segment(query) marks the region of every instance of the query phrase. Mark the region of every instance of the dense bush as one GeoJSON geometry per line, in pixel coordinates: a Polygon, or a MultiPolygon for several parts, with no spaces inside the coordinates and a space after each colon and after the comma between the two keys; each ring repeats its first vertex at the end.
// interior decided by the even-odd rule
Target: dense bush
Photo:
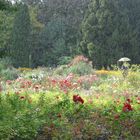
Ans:
{"type": "Polygon", "coordinates": [[[69,67],[66,71],[66,73],[71,73],[79,75],[85,75],[92,74],[94,72],[92,66],[88,63],[82,62],[80,62],[76,64],[69,67]]]}
{"type": "Polygon", "coordinates": [[[0,62],[0,75],[2,79],[7,80],[12,80],[17,78],[18,76],[18,71],[14,68],[11,66],[11,62],[8,58],[6,59],[1,59],[0,62]]]}
{"type": "Polygon", "coordinates": [[[69,75],[67,74],[71,73],[78,75],[81,75],[79,76],[84,75],[93,74],[94,71],[92,65],[90,61],[87,60],[89,59],[81,55],[79,56],[77,56],[72,60],[71,61],[68,65],[63,65],[58,67],[54,72],[54,74],[65,75],[69,75]]]}

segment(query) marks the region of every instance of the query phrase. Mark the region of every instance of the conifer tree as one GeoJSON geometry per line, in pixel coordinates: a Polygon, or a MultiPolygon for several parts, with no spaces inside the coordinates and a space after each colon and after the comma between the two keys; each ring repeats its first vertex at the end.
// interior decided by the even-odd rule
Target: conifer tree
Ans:
{"type": "Polygon", "coordinates": [[[30,40],[30,29],[31,31],[30,24],[30,18],[28,9],[27,5],[21,5],[21,8],[17,14],[15,18],[14,26],[13,29],[11,37],[11,43],[10,54],[13,61],[13,65],[16,67],[29,67],[30,62],[29,62],[30,60],[29,59],[31,58],[30,53],[31,55],[30,51],[31,53],[29,38],[30,40]]]}

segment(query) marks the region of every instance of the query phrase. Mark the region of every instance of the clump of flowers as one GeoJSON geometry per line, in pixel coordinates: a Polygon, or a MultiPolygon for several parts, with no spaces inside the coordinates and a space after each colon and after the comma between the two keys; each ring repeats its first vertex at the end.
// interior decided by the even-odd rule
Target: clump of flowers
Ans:
{"type": "Polygon", "coordinates": [[[61,80],[60,82],[59,80],[59,85],[60,89],[66,93],[68,93],[68,89],[71,89],[72,87],[72,83],[70,81],[66,80],[61,80]]]}
{"type": "Polygon", "coordinates": [[[76,103],[82,103],[83,105],[84,101],[79,95],[73,95],[73,101],[76,103]]]}
{"type": "Polygon", "coordinates": [[[22,68],[18,68],[18,70],[22,72],[25,71],[31,71],[33,69],[29,68],[23,67],[22,68]]]}
{"type": "Polygon", "coordinates": [[[7,80],[6,83],[6,84],[11,85],[12,83],[12,81],[11,80],[7,80]]]}
{"type": "Polygon", "coordinates": [[[78,64],[80,62],[82,62],[89,63],[89,62],[88,58],[87,58],[82,55],[79,55],[77,56],[73,59],[69,65],[70,66],[78,64]]]}
{"type": "Polygon", "coordinates": [[[86,89],[88,89],[92,86],[94,82],[98,80],[98,77],[95,75],[87,75],[83,76],[80,76],[78,79],[78,84],[82,87],[86,89]]]}
{"type": "Polygon", "coordinates": [[[132,111],[133,109],[131,105],[131,102],[133,102],[129,99],[127,99],[126,102],[125,102],[122,110],[125,112],[132,111]]]}

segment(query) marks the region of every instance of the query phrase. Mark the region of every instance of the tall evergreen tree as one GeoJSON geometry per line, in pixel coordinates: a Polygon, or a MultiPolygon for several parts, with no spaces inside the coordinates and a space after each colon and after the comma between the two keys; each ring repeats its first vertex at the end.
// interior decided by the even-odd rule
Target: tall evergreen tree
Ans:
{"type": "Polygon", "coordinates": [[[38,12],[37,8],[39,7],[36,6],[32,7],[31,5],[29,9],[30,14],[31,26],[30,40],[31,50],[31,67],[35,67],[44,65],[44,60],[45,62],[42,52],[44,53],[44,51],[41,45],[40,44],[40,34],[43,28],[44,31],[44,24],[40,23],[37,19],[37,10],[38,12]]]}
{"type": "Polygon", "coordinates": [[[29,67],[30,63],[31,53],[29,52],[31,52],[29,39],[30,37],[30,18],[28,9],[27,5],[21,5],[21,8],[17,14],[15,18],[15,20],[13,29],[11,37],[11,43],[10,54],[12,58],[14,66],[17,67],[29,67]]]}
{"type": "MultiPolygon", "coordinates": [[[[38,6],[40,7],[40,11],[38,15],[38,19],[47,26],[51,23],[54,22],[52,25],[55,26],[58,26],[58,24],[63,28],[64,26],[65,30],[62,34],[59,34],[58,38],[63,38],[65,43],[65,47],[67,48],[67,54],[71,56],[77,54],[78,46],[77,44],[79,44],[80,28],[81,23],[84,17],[84,14],[87,8],[87,6],[90,0],[42,0],[42,5],[38,6]],[[55,23],[54,20],[54,19],[56,19],[55,23]],[[55,24],[56,22],[56,25],[55,24]],[[63,25],[60,25],[61,24],[63,25]]],[[[52,26],[51,28],[53,28],[52,26]]],[[[52,41],[53,43],[53,40],[52,41]]]]}
{"type": "Polygon", "coordinates": [[[48,66],[56,66],[58,62],[58,59],[63,56],[68,56],[69,54],[69,49],[66,45],[65,38],[65,33],[66,27],[64,22],[66,22],[62,19],[58,18],[55,18],[50,21],[42,32],[40,36],[40,47],[38,48],[45,50],[41,52],[44,53],[40,56],[44,56],[44,64],[48,66]]]}
{"type": "Polygon", "coordinates": [[[6,56],[8,51],[7,52],[8,48],[8,40],[9,40],[13,25],[14,17],[16,13],[17,10],[15,5],[12,5],[10,1],[4,0],[0,0],[0,58],[3,57],[5,57],[6,56]]]}

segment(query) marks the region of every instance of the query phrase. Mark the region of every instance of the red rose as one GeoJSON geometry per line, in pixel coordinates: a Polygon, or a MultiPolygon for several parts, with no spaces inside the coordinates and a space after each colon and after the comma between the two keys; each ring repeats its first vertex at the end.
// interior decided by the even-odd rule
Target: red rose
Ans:
{"type": "Polygon", "coordinates": [[[131,103],[133,101],[128,98],[127,101],[129,103],[131,103]]]}
{"type": "Polygon", "coordinates": [[[134,110],[133,109],[130,103],[124,103],[123,110],[125,112],[130,111],[134,110]]]}
{"type": "Polygon", "coordinates": [[[75,102],[79,102],[83,104],[84,102],[84,100],[78,95],[73,95],[73,101],[75,102]]]}

